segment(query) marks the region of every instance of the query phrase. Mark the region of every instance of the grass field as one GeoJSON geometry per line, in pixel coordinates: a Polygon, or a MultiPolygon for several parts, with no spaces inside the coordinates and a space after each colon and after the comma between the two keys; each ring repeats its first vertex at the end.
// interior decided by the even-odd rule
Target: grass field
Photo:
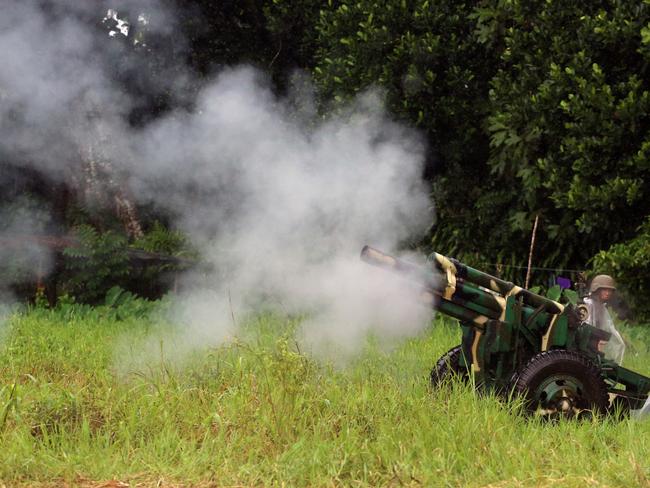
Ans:
{"type": "MultiPolygon", "coordinates": [[[[11,317],[0,340],[0,486],[268,486],[575,486],[650,486],[650,421],[599,419],[550,425],[524,419],[511,406],[494,398],[475,395],[468,387],[458,384],[434,393],[427,388],[427,373],[436,359],[459,340],[457,329],[438,318],[430,329],[386,352],[369,340],[363,352],[344,365],[334,365],[302,353],[293,338],[300,321],[265,314],[250,320],[237,340],[217,348],[205,348],[179,361],[167,352],[139,357],[137,351],[165,326],[141,314],[116,314],[115,310],[68,307],[58,310],[37,309],[11,317]]],[[[650,328],[625,327],[623,333],[631,343],[625,365],[650,375],[650,328]]]]}

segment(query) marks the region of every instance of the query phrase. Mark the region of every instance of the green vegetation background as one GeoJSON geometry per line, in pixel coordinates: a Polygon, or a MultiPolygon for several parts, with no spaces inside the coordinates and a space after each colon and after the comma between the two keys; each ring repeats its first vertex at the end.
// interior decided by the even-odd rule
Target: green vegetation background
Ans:
{"type": "MultiPolygon", "coordinates": [[[[151,80],[173,65],[203,80],[225,66],[251,62],[269,75],[279,96],[291,89],[296,69],[311,74],[322,117],[333,112],[361,91],[380,87],[394,117],[421,130],[429,142],[425,175],[430,182],[437,215],[427,236],[416,236],[412,245],[450,255],[493,273],[495,262],[504,265],[502,276],[523,283],[523,270],[507,266],[525,266],[533,221],[540,219],[535,263],[538,267],[590,269],[615,274],[639,316],[650,316],[650,302],[644,298],[650,290],[650,117],[650,0],[551,1],[487,0],[468,2],[445,0],[394,0],[379,2],[367,0],[248,0],[244,2],[168,1],[177,10],[178,27],[187,41],[181,45],[173,39],[152,38],[142,68],[151,80]]],[[[110,254],[123,240],[106,212],[72,208],[66,213],[67,224],[77,229],[88,249],[67,256],[65,291],[89,301],[100,299],[108,288],[117,284],[137,290],[142,280],[165,282],[164,272],[130,277],[125,257],[110,254]],[[93,277],[91,285],[77,286],[89,276],[93,277]],[[93,236],[89,223],[102,232],[93,236]],[[101,265],[113,259],[115,267],[101,265]]],[[[163,92],[141,93],[132,79],[118,81],[141,102],[128,119],[139,127],[174,108],[173,95],[163,92]]],[[[143,227],[151,236],[134,245],[156,252],[178,252],[183,237],[163,234],[170,217],[140,208],[143,227]]],[[[537,272],[531,282],[545,282],[549,275],[537,272]]],[[[11,206],[16,198],[9,193],[0,202],[11,206]]],[[[18,265],[0,263],[5,275],[18,265]]],[[[45,211],[43,201],[33,205],[45,211]]]]}
{"type": "MultiPolygon", "coordinates": [[[[536,216],[540,219],[535,260],[537,267],[591,269],[616,275],[637,313],[648,317],[650,282],[650,76],[650,2],[646,0],[551,1],[487,0],[468,2],[445,0],[395,0],[379,2],[367,0],[248,0],[244,2],[169,1],[178,6],[178,24],[187,41],[184,50],[172,39],[151,39],[143,68],[153,80],[161,67],[178,66],[201,79],[228,65],[251,63],[268,73],[279,96],[291,88],[296,69],[311,74],[321,113],[324,117],[362,91],[379,86],[394,117],[421,130],[429,142],[425,177],[430,181],[437,217],[427,236],[417,236],[412,245],[454,256],[491,273],[496,262],[505,265],[501,276],[523,283],[523,270],[507,266],[526,264],[532,226],[536,216]]],[[[68,224],[79,228],[91,258],[79,261],[68,255],[68,291],[92,302],[117,283],[137,290],[139,277],[130,277],[126,260],[118,256],[109,271],[101,265],[120,240],[105,214],[87,216],[88,208],[68,212],[68,224]],[[92,276],[97,283],[78,289],[85,276],[92,276]],[[89,221],[103,233],[92,236],[89,221]]],[[[123,87],[143,101],[129,118],[136,125],[143,125],[173,108],[173,97],[161,91],[144,95],[127,79],[123,87]]],[[[169,222],[169,217],[140,208],[144,228],[152,233],[144,248],[157,252],[177,252],[181,237],[165,235],[158,221],[169,222]]],[[[540,272],[533,274],[532,283],[545,282],[549,276],[540,272]]],[[[153,272],[146,280],[162,279],[153,272]]]]}
{"type": "MultiPolygon", "coordinates": [[[[219,46],[206,40],[209,35],[192,35],[193,62],[202,69],[215,63],[252,62],[270,72],[280,93],[290,85],[292,70],[297,67],[309,72],[314,78],[322,112],[328,113],[369,87],[381,87],[393,116],[424,131],[429,142],[426,176],[431,182],[437,217],[429,235],[418,244],[423,248],[449,254],[491,273],[494,264],[525,265],[535,216],[540,216],[535,264],[539,267],[591,269],[616,275],[638,313],[648,315],[650,284],[650,32],[650,1],[644,0],[553,1],[487,0],[472,2],[445,0],[338,1],[252,0],[232,9],[207,6],[213,2],[197,1],[205,18],[188,17],[225,36],[219,46]],[[246,29],[235,29],[226,24],[234,19],[246,29]],[[456,191],[461,180],[463,192],[456,191]]],[[[523,270],[504,268],[503,276],[523,283],[523,270]]],[[[533,273],[532,282],[545,282],[549,275],[533,273]]]]}
{"type": "MultiPolygon", "coordinates": [[[[344,361],[321,358],[299,344],[300,320],[264,314],[248,319],[230,343],[176,356],[174,327],[158,318],[166,305],[130,300],[118,307],[91,307],[63,303],[55,309],[38,308],[13,316],[3,330],[0,354],[0,486],[124,486],[106,482],[113,479],[136,486],[398,486],[647,486],[650,482],[650,421],[609,418],[549,425],[518,415],[518,405],[474,393],[468,385],[454,384],[435,392],[428,390],[428,372],[436,359],[459,341],[459,328],[438,316],[420,336],[385,349],[370,337],[360,354],[344,361]]],[[[629,344],[625,365],[650,375],[650,357],[648,328],[623,326],[622,331],[629,344]]]]}

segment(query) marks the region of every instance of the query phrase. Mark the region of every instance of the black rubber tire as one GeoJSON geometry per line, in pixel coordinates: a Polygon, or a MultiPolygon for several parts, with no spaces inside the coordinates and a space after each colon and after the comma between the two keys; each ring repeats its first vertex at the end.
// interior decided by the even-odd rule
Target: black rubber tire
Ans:
{"type": "Polygon", "coordinates": [[[437,388],[450,381],[455,377],[459,378],[464,381],[469,381],[469,371],[459,363],[463,354],[461,346],[457,346],[451,349],[438,360],[430,375],[431,386],[437,388]]]}
{"type": "Polygon", "coordinates": [[[538,413],[552,417],[579,417],[590,416],[594,413],[604,414],[607,410],[609,402],[607,387],[599,369],[589,358],[577,352],[564,350],[552,350],[536,354],[520,371],[514,374],[510,382],[510,389],[516,395],[524,398],[526,411],[531,414],[538,413]],[[546,389],[560,389],[565,395],[557,397],[553,396],[550,400],[546,401],[546,389]],[[557,405],[566,406],[565,398],[570,398],[570,408],[561,409],[557,405]],[[567,385],[565,390],[563,385],[567,385]]]}

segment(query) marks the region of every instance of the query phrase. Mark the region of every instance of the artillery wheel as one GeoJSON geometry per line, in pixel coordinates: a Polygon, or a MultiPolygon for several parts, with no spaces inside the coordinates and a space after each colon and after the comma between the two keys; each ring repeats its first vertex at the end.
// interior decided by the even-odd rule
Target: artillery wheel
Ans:
{"type": "Polygon", "coordinates": [[[468,381],[469,375],[467,368],[461,365],[460,361],[463,354],[461,346],[456,346],[440,357],[435,366],[432,370],[430,376],[431,385],[435,388],[439,387],[444,383],[450,381],[452,377],[457,377],[464,381],[468,381]]]}
{"type": "Polygon", "coordinates": [[[563,417],[568,418],[578,418],[589,417],[593,412],[605,413],[609,402],[607,387],[598,367],[584,355],[573,351],[561,350],[551,350],[534,355],[518,373],[514,374],[510,384],[512,392],[524,398],[526,409],[528,413],[550,419],[563,417]]]}

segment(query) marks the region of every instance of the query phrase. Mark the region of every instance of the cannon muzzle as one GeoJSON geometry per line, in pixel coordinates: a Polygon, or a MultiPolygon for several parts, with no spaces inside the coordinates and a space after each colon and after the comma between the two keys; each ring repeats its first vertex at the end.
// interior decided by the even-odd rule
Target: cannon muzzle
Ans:
{"type": "Polygon", "coordinates": [[[360,257],[363,261],[373,265],[379,267],[401,274],[405,277],[429,287],[435,287],[435,283],[440,281],[437,273],[432,270],[401,260],[367,245],[363,247],[360,257]]]}

